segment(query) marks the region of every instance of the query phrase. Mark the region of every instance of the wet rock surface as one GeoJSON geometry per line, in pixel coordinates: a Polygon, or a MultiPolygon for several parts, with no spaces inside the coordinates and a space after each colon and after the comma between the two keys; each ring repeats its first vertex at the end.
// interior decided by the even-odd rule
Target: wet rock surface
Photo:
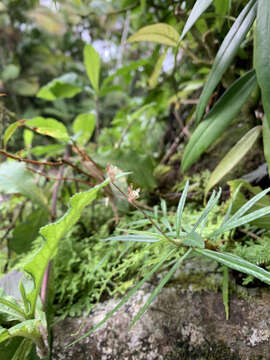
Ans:
{"type": "Polygon", "coordinates": [[[112,360],[116,359],[123,360],[172,360],[176,359],[209,360],[270,360],[270,293],[261,291],[262,295],[246,300],[232,295],[230,301],[230,319],[226,322],[224,308],[221,294],[209,291],[195,291],[190,288],[185,289],[180,285],[164,289],[141,319],[128,331],[128,327],[132,319],[150,295],[153,287],[149,284],[134,295],[110,320],[94,333],[68,348],[66,346],[88,331],[104,317],[120,301],[113,299],[97,306],[91,314],[84,318],[67,318],[54,326],[53,360],[112,360]],[[75,337],[71,335],[77,333],[75,337]]]}

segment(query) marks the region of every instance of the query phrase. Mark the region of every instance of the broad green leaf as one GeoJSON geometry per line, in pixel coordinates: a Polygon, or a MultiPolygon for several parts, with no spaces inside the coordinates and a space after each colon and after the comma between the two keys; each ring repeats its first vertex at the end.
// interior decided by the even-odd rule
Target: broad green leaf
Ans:
{"type": "Polygon", "coordinates": [[[25,314],[22,307],[20,305],[14,297],[8,295],[4,292],[2,288],[0,288],[0,317],[1,323],[15,320],[19,320],[20,321],[25,320],[25,314]]]}
{"type": "Polygon", "coordinates": [[[266,116],[265,121],[269,122],[268,123],[268,127],[270,127],[270,71],[269,73],[270,65],[270,56],[269,58],[270,50],[270,11],[269,0],[259,0],[258,3],[255,40],[255,65],[256,73],[259,85],[261,89],[262,95],[263,105],[266,116]]]}
{"type": "Polygon", "coordinates": [[[29,150],[30,153],[37,157],[47,155],[45,156],[51,157],[56,156],[64,152],[64,145],[62,144],[50,144],[52,145],[40,146],[36,146],[29,150]]]}
{"type": "Polygon", "coordinates": [[[85,113],[77,116],[74,121],[72,126],[74,134],[80,133],[80,134],[76,141],[77,141],[79,145],[85,145],[90,139],[92,135],[95,128],[95,126],[96,118],[94,114],[90,113],[85,113]]]}
{"type": "Polygon", "coordinates": [[[47,200],[40,189],[35,184],[33,175],[26,168],[25,164],[12,161],[1,163],[0,168],[0,191],[9,194],[19,193],[28,198],[35,203],[38,203],[48,211],[48,207],[47,200]]]}
{"type": "Polygon", "coordinates": [[[164,54],[161,54],[154,68],[154,70],[150,77],[148,81],[150,88],[152,88],[152,89],[156,87],[158,83],[158,79],[160,75],[162,68],[163,63],[167,55],[168,47],[166,47],[166,48],[163,53],[164,54]]]}
{"type": "Polygon", "coordinates": [[[142,28],[136,32],[130,37],[129,37],[127,41],[128,43],[145,41],[150,42],[155,42],[161,44],[172,46],[176,47],[177,46],[180,39],[180,37],[177,31],[171,26],[167,24],[163,23],[156,23],[158,24],[149,25],[142,28]]]}
{"type": "Polygon", "coordinates": [[[131,172],[130,178],[136,185],[144,188],[153,189],[156,185],[156,180],[153,174],[154,170],[154,166],[153,161],[150,156],[140,154],[136,151],[128,149],[116,149],[115,151],[102,154],[102,159],[101,157],[97,157],[98,160],[102,161],[105,166],[109,162],[118,167],[122,170],[131,172]]]}
{"type": "Polygon", "coordinates": [[[270,127],[269,123],[266,118],[266,115],[263,120],[263,145],[264,155],[267,162],[268,168],[268,172],[270,175],[270,127]]]}
{"type": "Polygon", "coordinates": [[[12,136],[18,127],[23,125],[25,122],[25,120],[20,120],[15,122],[10,125],[9,125],[4,134],[3,144],[5,149],[9,140],[12,136]]]}
{"type": "Polygon", "coordinates": [[[199,124],[190,139],[185,149],[181,166],[183,171],[187,170],[200,156],[225,130],[235,118],[242,106],[244,104],[255,87],[256,81],[255,71],[253,70],[245,74],[231,85],[207,115],[204,121],[199,124]]]}
{"type": "Polygon", "coordinates": [[[24,270],[31,275],[35,283],[35,287],[31,292],[26,295],[31,305],[31,314],[33,315],[35,311],[35,307],[45,270],[49,261],[56,255],[60,239],[64,237],[72,227],[79,219],[84,208],[92,202],[96,198],[98,191],[109,183],[109,178],[107,180],[86,192],[78,193],[73,196],[70,201],[70,207],[66,214],[59,220],[40,229],[40,233],[46,241],[42,247],[30,261],[25,265],[24,270]]]}
{"type": "Polygon", "coordinates": [[[57,139],[61,141],[67,142],[69,140],[69,136],[66,128],[64,124],[52,118],[34,117],[36,118],[30,119],[32,120],[27,120],[26,125],[32,129],[36,132],[40,134],[49,136],[57,139]]]}
{"type": "Polygon", "coordinates": [[[89,331],[68,345],[68,347],[71,346],[91,334],[106,322],[120,307],[126,303],[129,299],[145,282],[149,280],[154,273],[158,271],[158,270],[163,264],[175,251],[175,249],[173,249],[167,253],[152,269],[152,270],[148,272],[142,280],[130,291],[128,293],[118,304],[113,310],[108,313],[102,321],[101,321],[89,331]]]}
{"type": "Polygon", "coordinates": [[[0,342],[4,341],[8,338],[17,337],[15,336],[20,336],[28,338],[34,341],[34,340],[38,340],[41,336],[39,330],[39,325],[41,324],[40,320],[36,319],[31,319],[33,320],[27,320],[23,321],[16,325],[8,329],[7,328],[7,333],[8,337],[6,339],[6,334],[3,333],[3,338],[1,335],[0,338],[0,342]]]}
{"type": "Polygon", "coordinates": [[[210,6],[213,1],[214,0],[197,0],[194,6],[193,7],[188,19],[186,23],[185,24],[181,37],[181,41],[183,39],[186,34],[191,28],[204,11],[210,6]]]}
{"type": "Polygon", "coordinates": [[[211,250],[205,249],[194,249],[194,251],[200,254],[210,258],[230,268],[244,273],[252,276],[270,285],[270,272],[267,271],[235,255],[228,253],[219,253],[211,250]]]}
{"type": "Polygon", "coordinates": [[[178,205],[176,216],[175,226],[176,232],[176,237],[179,238],[181,230],[181,226],[182,218],[184,207],[186,201],[187,193],[188,193],[189,181],[187,181],[185,185],[185,187],[181,195],[178,205]]]}
{"type": "Polygon", "coordinates": [[[11,237],[9,240],[9,248],[13,250],[18,254],[25,253],[31,249],[33,241],[38,237],[39,229],[43,226],[47,224],[48,220],[48,213],[44,212],[44,209],[37,209],[30,214],[26,219],[18,224],[14,229],[11,237]]]}
{"type": "Polygon", "coordinates": [[[256,0],[250,0],[250,1],[240,14],[228,33],[223,42],[217,54],[213,65],[197,106],[196,113],[195,121],[196,123],[200,121],[213,91],[221,79],[223,75],[231,63],[232,60],[236,54],[243,40],[251,27],[256,16],[256,7],[257,5],[256,0]]]}
{"type": "Polygon", "coordinates": [[[250,150],[258,138],[261,132],[261,126],[256,126],[241,138],[225,156],[220,162],[213,172],[212,172],[209,180],[206,187],[205,192],[205,197],[206,197],[210,189],[216,185],[223,177],[229,173],[250,150]]]}
{"type": "Polygon", "coordinates": [[[129,327],[130,328],[135,324],[148,308],[153,301],[156,297],[161,291],[166,284],[171,278],[182,262],[189,256],[193,249],[189,249],[183,256],[178,259],[168,272],[163,278],[153,292],[144,305],[136,315],[132,321],[132,322],[129,327]]]}
{"type": "Polygon", "coordinates": [[[84,48],[84,62],[89,80],[92,86],[96,93],[97,95],[99,91],[99,86],[100,66],[100,57],[96,50],[91,45],[87,44],[84,48]]]}
{"type": "MultiPolygon", "coordinates": [[[[0,343],[0,358],[4,360],[12,360],[13,356],[18,348],[19,348],[21,343],[26,340],[21,337],[14,337],[16,338],[12,338],[0,343]]],[[[2,327],[2,332],[4,333],[4,337],[6,333],[4,332],[8,329],[3,329],[2,327]]],[[[0,329],[0,340],[1,338],[1,327],[0,329]]]]}
{"type": "Polygon", "coordinates": [[[78,83],[78,78],[77,74],[73,73],[68,73],[66,74],[61,76],[53,80],[46,85],[41,88],[37,95],[37,97],[47,100],[53,101],[54,100],[62,98],[71,98],[73,97],[82,91],[78,83]]]}
{"type": "Polygon", "coordinates": [[[20,67],[18,65],[12,64],[8,64],[4,69],[1,76],[3,81],[7,81],[16,79],[19,76],[20,72],[20,67]]]}

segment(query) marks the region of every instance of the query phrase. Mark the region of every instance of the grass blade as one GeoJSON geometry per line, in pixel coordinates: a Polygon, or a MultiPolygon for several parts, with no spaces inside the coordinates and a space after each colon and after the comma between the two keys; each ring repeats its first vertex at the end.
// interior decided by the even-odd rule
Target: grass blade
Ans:
{"type": "Polygon", "coordinates": [[[194,6],[193,7],[188,19],[184,27],[180,40],[182,40],[186,34],[191,28],[197,20],[202,14],[211,4],[214,1],[212,0],[197,0],[194,6]]]}
{"type": "Polygon", "coordinates": [[[223,134],[226,129],[235,118],[255,87],[256,83],[256,78],[255,71],[251,70],[234,82],[226,91],[207,115],[204,121],[201,122],[197,127],[195,131],[192,135],[185,149],[181,166],[182,171],[187,170],[201,155],[219,136],[223,134]]]}
{"type": "Polygon", "coordinates": [[[134,293],[152,276],[161,266],[175,251],[175,249],[173,249],[165,255],[159,263],[155,265],[151,271],[147,273],[145,277],[124,297],[115,308],[106,315],[104,319],[95,326],[89,331],[85,334],[80,337],[67,346],[68,347],[69,347],[78,342],[92,333],[105,323],[121,306],[125,304],[134,293]]]}
{"type": "Polygon", "coordinates": [[[206,83],[197,106],[195,122],[199,122],[201,119],[213,91],[221,79],[223,75],[231,63],[239,48],[246,35],[251,27],[256,16],[256,12],[257,4],[256,0],[250,0],[246,7],[242,11],[231,28],[224,40],[217,54],[208,79],[206,83]]]}
{"type": "Polygon", "coordinates": [[[179,238],[180,236],[181,228],[182,216],[185,203],[188,191],[189,183],[189,181],[187,181],[185,185],[185,187],[183,191],[180,199],[178,205],[176,217],[176,237],[179,238]]]}
{"type": "Polygon", "coordinates": [[[194,249],[194,251],[198,253],[214,260],[228,267],[246,274],[251,275],[256,278],[269,285],[270,285],[270,272],[267,271],[235,255],[228,253],[219,253],[211,250],[205,249],[194,249]]]}
{"type": "Polygon", "coordinates": [[[182,257],[178,259],[174,265],[162,280],[152,293],[151,295],[130,324],[129,329],[135,324],[148,308],[152,302],[155,298],[160,292],[165,285],[170,279],[179,266],[188,256],[192,251],[192,249],[189,249],[182,257]]]}

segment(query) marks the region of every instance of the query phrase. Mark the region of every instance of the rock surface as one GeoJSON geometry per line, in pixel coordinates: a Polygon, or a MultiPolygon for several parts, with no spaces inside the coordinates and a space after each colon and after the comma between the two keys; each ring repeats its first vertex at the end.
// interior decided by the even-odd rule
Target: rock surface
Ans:
{"type": "Polygon", "coordinates": [[[141,319],[128,331],[128,326],[134,316],[149,297],[152,289],[150,283],[134,295],[109,321],[93,334],[83,339],[69,348],[65,347],[99,322],[120,300],[110,300],[103,304],[98,305],[90,316],[83,318],[68,318],[55,325],[54,332],[53,360],[141,360],[173,360],[177,359],[186,360],[270,360],[270,294],[264,291],[260,297],[244,300],[231,295],[230,304],[230,319],[226,322],[222,294],[208,291],[195,292],[191,289],[185,289],[180,285],[164,289],[141,319]],[[77,333],[75,337],[71,335],[77,333]]]}

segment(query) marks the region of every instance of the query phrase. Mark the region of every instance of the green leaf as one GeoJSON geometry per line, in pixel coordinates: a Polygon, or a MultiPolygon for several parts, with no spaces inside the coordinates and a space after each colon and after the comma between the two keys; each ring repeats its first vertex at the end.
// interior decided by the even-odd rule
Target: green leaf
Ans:
{"type": "Polygon", "coordinates": [[[152,293],[144,305],[136,315],[129,327],[130,328],[135,324],[148,308],[153,301],[173,275],[178,268],[181,263],[187,258],[192,251],[192,249],[189,249],[183,256],[178,259],[174,265],[168,272],[160,282],[159,284],[152,293]]]}
{"type": "Polygon", "coordinates": [[[67,73],[53,80],[46,85],[41,88],[37,95],[37,97],[47,100],[53,101],[54,100],[62,98],[71,98],[82,91],[78,84],[78,78],[77,74],[73,73],[67,73]]]}
{"type": "Polygon", "coordinates": [[[6,295],[2,288],[0,288],[0,317],[1,323],[15,320],[19,320],[20,321],[25,320],[26,315],[25,314],[22,307],[20,305],[14,297],[6,295]]]}
{"type": "Polygon", "coordinates": [[[166,48],[163,53],[163,54],[160,55],[156,64],[153,72],[150,77],[148,81],[150,88],[152,89],[156,87],[158,83],[158,79],[160,75],[162,68],[163,63],[167,55],[168,47],[166,47],[166,48]]]}
{"type": "Polygon", "coordinates": [[[125,241],[138,242],[142,242],[151,243],[158,242],[161,240],[153,237],[145,235],[146,236],[134,235],[120,235],[118,236],[110,237],[105,240],[108,241],[122,241],[127,242],[125,241]]]}
{"type": "Polygon", "coordinates": [[[25,265],[24,270],[31,275],[35,283],[35,287],[31,292],[26,295],[31,305],[31,314],[34,315],[36,303],[45,270],[49,261],[56,255],[60,239],[64,237],[73,226],[79,219],[84,208],[92,202],[96,198],[98,191],[109,183],[109,178],[102,183],[98,185],[86,192],[74,194],[70,201],[70,207],[66,214],[59,220],[40,229],[40,233],[46,241],[42,247],[30,261],[25,265]]]}
{"type": "Polygon", "coordinates": [[[181,41],[183,39],[186,34],[191,28],[204,11],[210,6],[213,1],[214,0],[197,0],[194,6],[193,7],[188,19],[186,23],[185,24],[181,37],[181,41]]]}
{"type": "Polygon", "coordinates": [[[41,321],[37,319],[30,319],[32,320],[27,320],[23,321],[12,327],[6,330],[6,332],[0,333],[0,342],[2,342],[9,338],[20,336],[31,339],[32,340],[38,340],[41,336],[39,330],[39,326],[41,323],[41,321]]]}
{"type": "Polygon", "coordinates": [[[158,270],[162,265],[175,251],[175,249],[173,249],[166,254],[152,269],[152,270],[148,272],[142,280],[130,291],[128,293],[117,305],[113,310],[108,313],[102,321],[101,321],[89,331],[68,345],[68,347],[73,345],[78,342],[92,333],[105,323],[121,306],[125,304],[134,293],[147,281],[148,281],[153,274],[158,271],[158,270]]]}
{"type": "Polygon", "coordinates": [[[243,40],[251,27],[256,16],[256,0],[250,0],[250,1],[240,14],[234,23],[224,40],[217,54],[213,65],[207,81],[204,88],[197,106],[196,113],[195,122],[199,122],[201,119],[213,91],[222,77],[222,76],[228,68],[232,60],[236,54],[243,40]]]}
{"type": "Polygon", "coordinates": [[[256,126],[241,138],[225,156],[220,162],[211,175],[206,187],[205,192],[205,197],[206,197],[210,189],[216,185],[223,177],[229,173],[250,150],[258,138],[261,132],[261,126],[256,126]]]}
{"type": "Polygon", "coordinates": [[[87,44],[84,48],[84,62],[89,80],[92,86],[96,93],[97,95],[99,91],[99,86],[100,66],[100,57],[98,53],[96,51],[91,45],[87,44]]]}
{"type": "Polygon", "coordinates": [[[69,140],[69,136],[66,128],[64,124],[52,118],[34,117],[36,118],[30,119],[32,120],[27,120],[26,125],[32,129],[36,132],[40,134],[49,136],[57,139],[61,141],[67,142],[69,140]]]}
{"type": "Polygon", "coordinates": [[[268,172],[270,175],[270,128],[269,123],[266,118],[266,115],[263,120],[263,145],[264,155],[267,162],[268,168],[268,172]]]}
{"type": "Polygon", "coordinates": [[[251,275],[266,283],[270,286],[270,272],[267,271],[241,258],[235,255],[228,253],[219,253],[211,250],[205,249],[194,249],[194,251],[198,253],[214,260],[228,267],[246,274],[251,275]]]}
{"type": "Polygon", "coordinates": [[[216,21],[217,27],[220,32],[221,30],[225,19],[225,15],[230,13],[229,12],[231,4],[231,0],[214,0],[215,11],[218,16],[215,21],[216,21]]]}
{"type": "Polygon", "coordinates": [[[177,31],[171,26],[167,24],[163,23],[156,23],[158,24],[149,25],[142,28],[136,32],[130,37],[129,37],[127,41],[128,43],[145,41],[150,42],[155,42],[161,44],[172,46],[176,47],[177,46],[180,39],[180,37],[177,31]]]}
{"type": "Polygon", "coordinates": [[[181,195],[178,205],[176,217],[176,226],[175,224],[176,232],[176,237],[178,238],[180,237],[181,227],[182,218],[184,207],[186,201],[187,193],[188,193],[189,181],[187,181],[185,185],[185,187],[181,195]]]}
{"type": "Polygon", "coordinates": [[[74,121],[72,126],[74,134],[76,134],[80,133],[80,134],[76,141],[77,141],[79,145],[85,145],[90,139],[92,135],[95,128],[95,126],[96,118],[94,114],[89,113],[85,113],[77,116],[74,121]]]}
{"type": "Polygon", "coordinates": [[[15,227],[13,231],[12,236],[9,240],[8,244],[10,249],[14,250],[18,254],[25,253],[31,249],[33,241],[38,237],[39,229],[43,226],[47,224],[48,220],[48,212],[44,212],[44,209],[37,209],[30,214],[25,220],[21,222],[15,227]]]}
{"type": "Polygon", "coordinates": [[[255,87],[256,83],[256,78],[254,70],[253,70],[245,74],[231,85],[207,115],[204,121],[199,124],[190,139],[185,149],[181,166],[183,171],[187,170],[200,156],[225,130],[235,118],[243,105],[255,87]]]}
{"type": "Polygon", "coordinates": [[[255,65],[256,73],[259,85],[261,89],[262,95],[263,105],[266,116],[266,121],[268,122],[268,126],[270,126],[270,75],[269,71],[270,67],[270,60],[269,56],[270,52],[270,13],[269,0],[259,0],[258,3],[257,17],[255,39],[255,65]]]}
{"type": "Polygon", "coordinates": [[[20,67],[18,65],[12,64],[10,64],[5,67],[3,72],[2,73],[2,78],[4,82],[15,79],[19,76],[20,72],[20,67]]]}
{"type": "Polygon", "coordinates": [[[15,122],[10,125],[9,125],[4,134],[3,144],[5,149],[9,140],[12,136],[18,127],[23,125],[26,122],[20,120],[15,122]]]}
{"type": "Polygon", "coordinates": [[[28,198],[35,203],[38,203],[48,211],[48,207],[47,200],[40,189],[35,184],[33,175],[26,168],[25,164],[12,161],[1,163],[0,168],[0,191],[9,194],[19,193],[28,198]]]}
{"type": "Polygon", "coordinates": [[[198,248],[204,248],[205,246],[204,240],[203,239],[199,234],[195,232],[192,232],[190,233],[181,239],[181,245],[183,245],[198,248]]]}

